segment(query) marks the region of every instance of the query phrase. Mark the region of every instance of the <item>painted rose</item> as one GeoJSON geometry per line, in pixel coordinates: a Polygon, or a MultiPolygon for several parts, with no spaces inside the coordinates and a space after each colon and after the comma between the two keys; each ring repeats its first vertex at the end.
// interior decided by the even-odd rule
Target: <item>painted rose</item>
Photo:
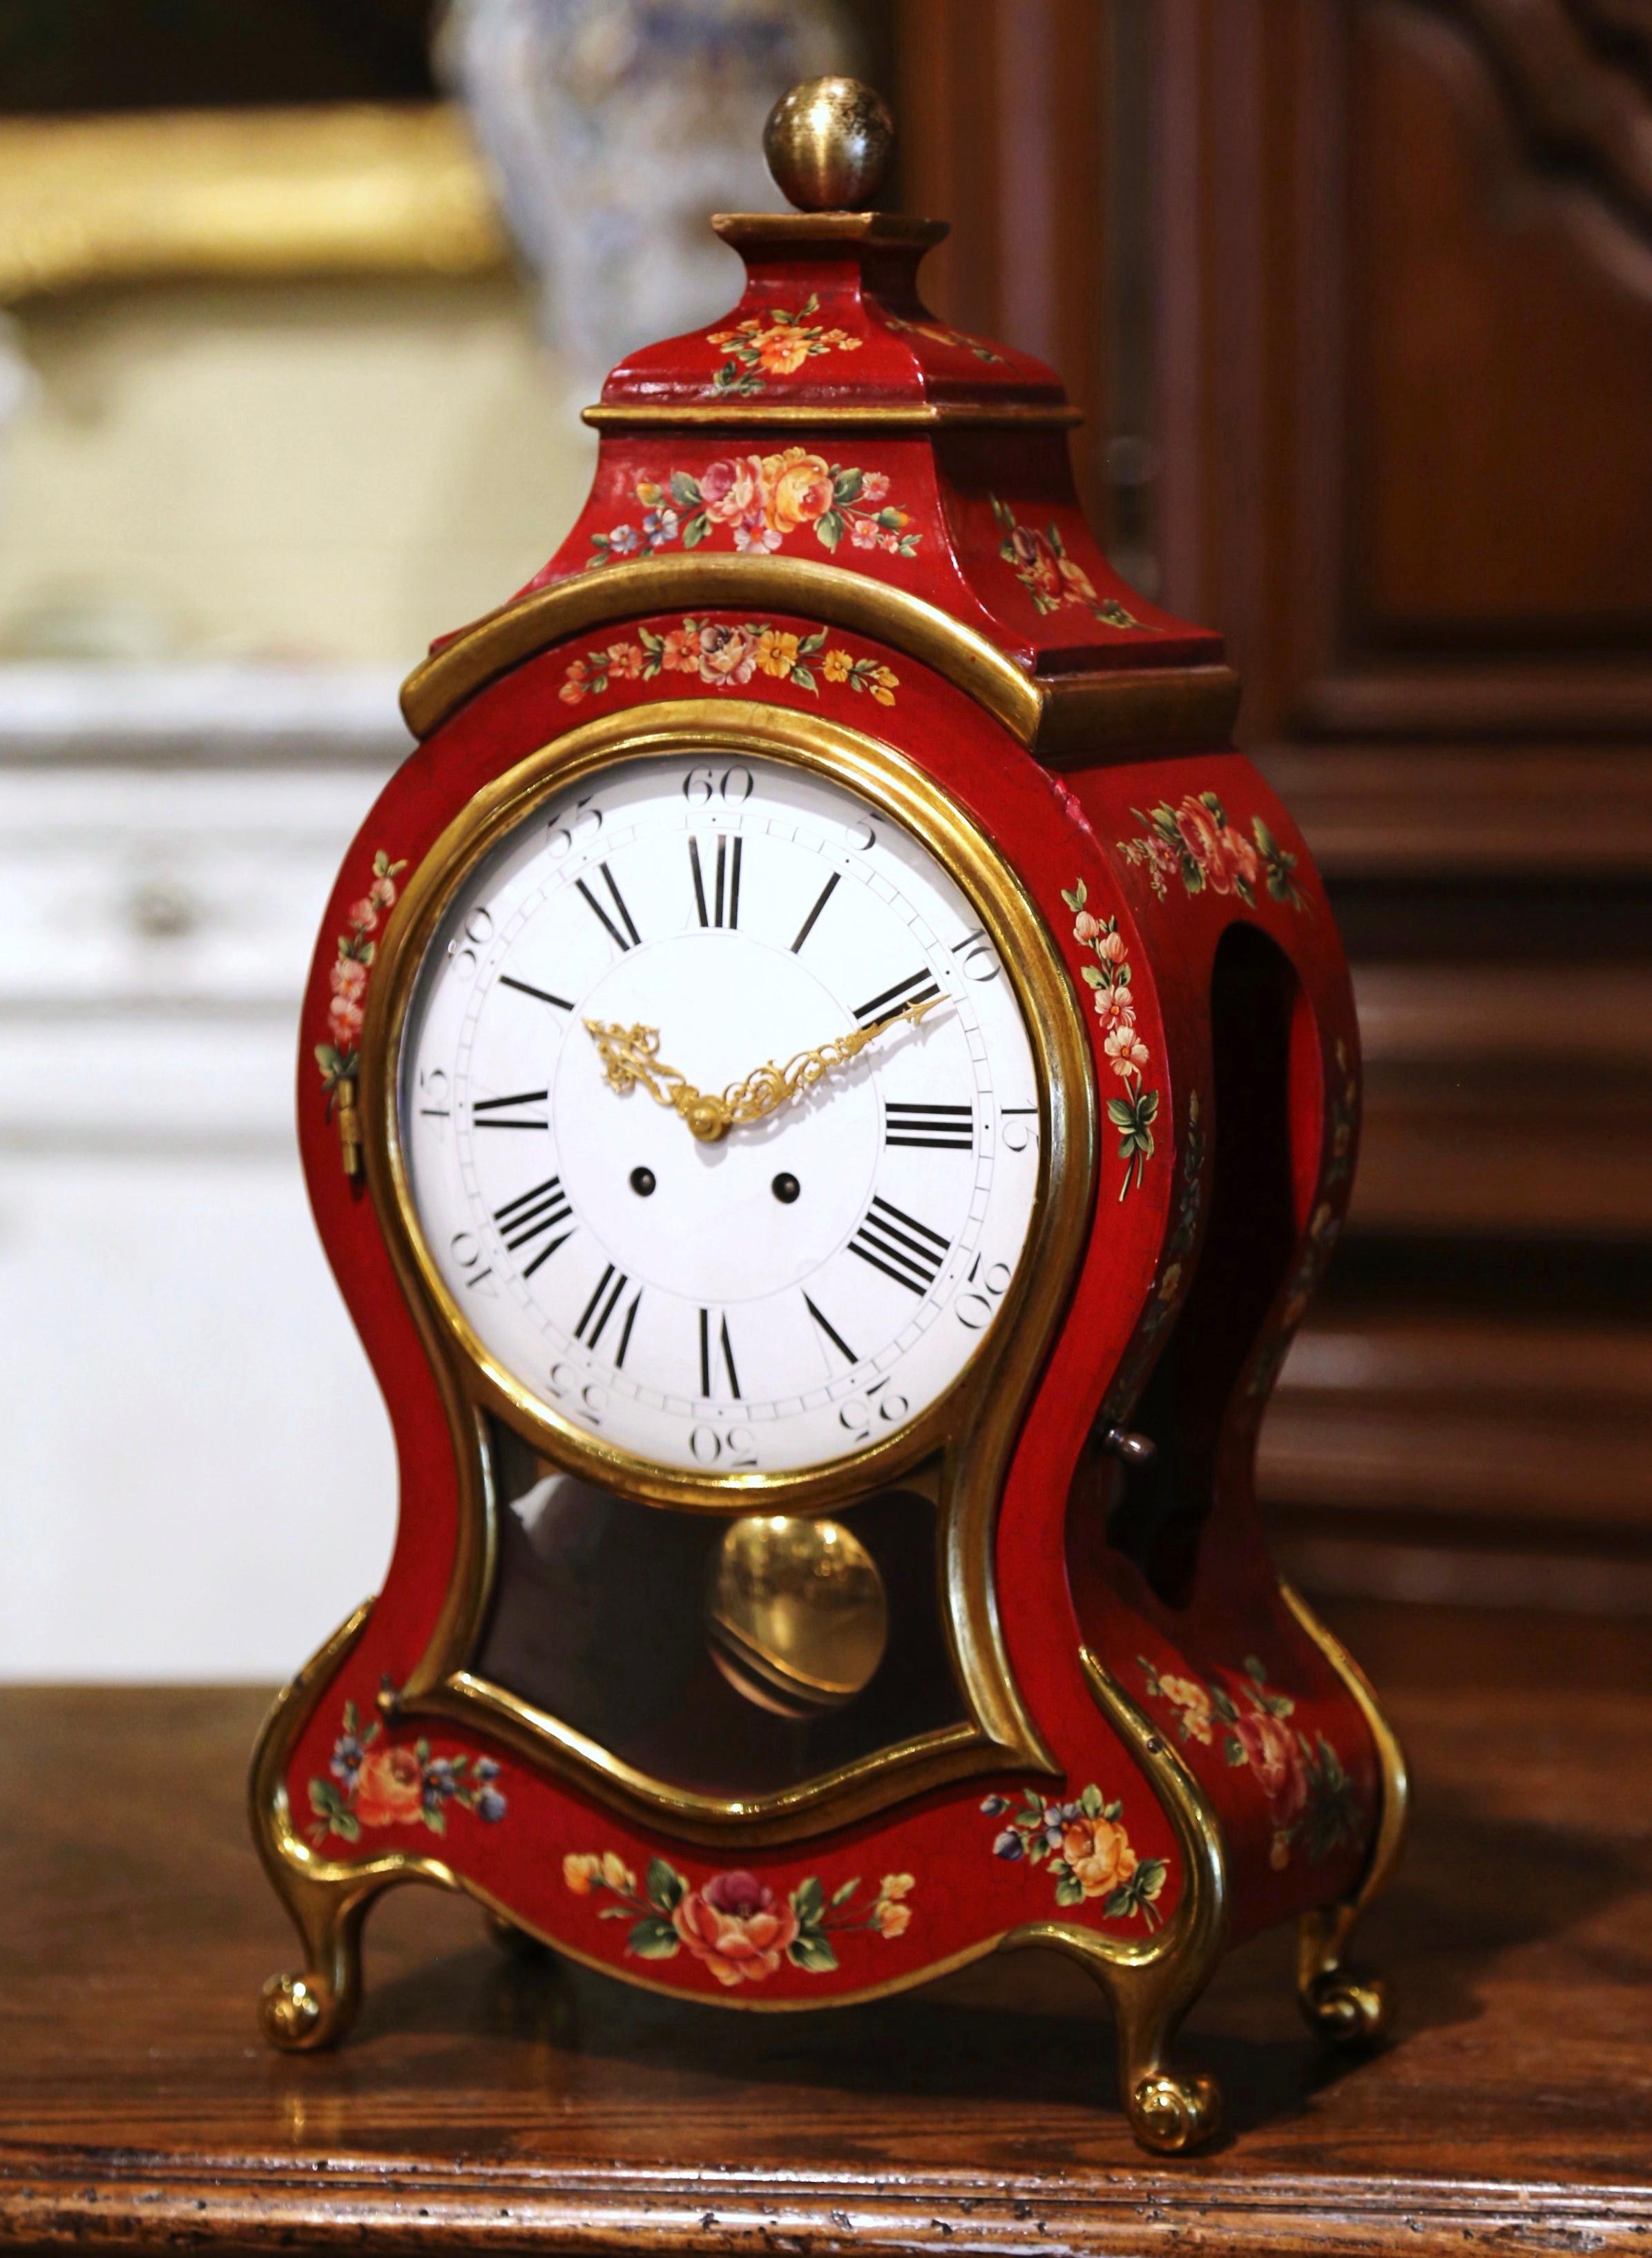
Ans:
{"type": "Polygon", "coordinates": [[[833,505],[833,479],[825,458],[798,447],[763,458],[762,467],[764,514],[769,529],[784,537],[801,527],[817,522],[833,505]]]}
{"type": "Polygon", "coordinates": [[[1010,534],[1005,545],[1014,552],[1010,560],[1028,585],[1053,600],[1059,600],[1062,590],[1057,555],[1047,538],[1034,529],[1017,525],[1010,534]]]}
{"type": "Polygon", "coordinates": [[[910,1922],[911,1909],[905,1902],[880,1899],[874,1907],[870,1923],[885,1940],[897,1937],[904,1933],[910,1922]]]}
{"type": "Polygon", "coordinates": [[[1224,825],[1217,831],[1218,849],[1230,886],[1238,881],[1253,891],[1261,875],[1261,859],[1251,843],[1230,826],[1224,825]]]}
{"type": "Polygon", "coordinates": [[[1060,1852],[1087,1899],[1106,1896],[1115,1888],[1129,1882],[1138,1868],[1138,1859],[1123,1827],[1103,1817],[1079,1817],[1069,1820],[1062,1830],[1060,1852]]]}
{"type": "Polygon", "coordinates": [[[418,1820],[423,1796],[423,1770],[415,1752],[404,1747],[379,1748],[367,1752],[361,1766],[353,1809],[361,1824],[376,1828],[418,1820]]]}
{"type": "Polygon", "coordinates": [[[1175,812],[1174,824],[1190,857],[1203,873],[1214,891],[1223,894],[1231,890],[1214,820],[1209,812],[1198,799],[1189,796],[1175,812]]]}
{"type": "Polygon", "coordinates": [[[753,339],[760,366],[769,373],[792,374],[811,355],[811,336],[809,330],[795,326],[771,329],[760,333],[753,339]]]}
{"type": "Polygon", "coordinates": [[[714,523],[730,522],[745,515],[757,502],[762,466],[755,456],[716,460],[698,478],[701,505],[705,515],[714,523]]]}
{"type": "Polygon", "coordinates": [[[708,626],[698,632],[698,669],[705,678],[715,683],[733,682],[744,684],[749,681],[757,662],[755,641],[740,628],[729,626],[708,626]]]}
{"type": "MultiPolygon", "coordinates": [[[[1204,1744],[1209,1744],[1212,1735],[1212,1707],[1209,1689],[1195,1681],[1176,1676],[1161,1674],[1158,1679],[1159,1691],[1181,1712],[1181,1726],[1187,1736],[1204,1744]]],[[[1170,1298],[1180,1283],[1181,1265],[1172,1265],[1161,1287],[1161,1298],[1170,1298]]]]}
{"type": "Polygon", "coordinates": [[[682,1943],[727,1986],[766,1980],[776,1971],[789,1947],[798,1936],[799,1925],[795,1910],[748,1871],[738,1871],[718,1875],[701,1888],[685,1892],[671,1912],[671,1924],[682,1943]]]}
{"type": "Polygon", "coordinates": [[[1289,1726],[1266,1709],[1258,1709],[1234,1720],[1227,1728],[1238,1743],[1269,1804],[1270,1814],[1277,1829],[1288,1828],[1301,1814],[1308,1798],[1308,1782],[1300,1745],[1289,1726]]]}
{"type": "Polygon", "coordinates": [[[1063,593],[1068,600],[1090,603],[1095,601],[1095,591],[1092,582],[1080,565],[1068,557],[1063,556],[1059,560],[1059,571],[1063,593]]]}

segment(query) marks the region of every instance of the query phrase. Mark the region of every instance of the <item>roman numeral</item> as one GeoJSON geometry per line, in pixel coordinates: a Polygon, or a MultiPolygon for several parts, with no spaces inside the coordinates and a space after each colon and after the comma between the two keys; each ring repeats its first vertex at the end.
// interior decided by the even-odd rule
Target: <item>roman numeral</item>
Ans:
{"type": "Polygon", "coordinates": [[[717,1347],[720,1345],[720,1354],[727,1381],[727,1395],[738,1400],[741,1394],[733,1355],[726,1315],[720,1321],[717,1335],[713,1336],[710,1311],[702,1308],[698,1312],[701,1396],[709,1400],[713,1395],[713,1369],[717,1347]]]}
{"type": "Polygon", "coordinates": [[[803,1296],[807,1311],[816,1325],[833,1344],[850,1365],[860,1362],[857,1354],[833,1326],[806,1292],[803,1296]]]}
{"type": "Polygon", "coordinates": [[[891,1011],[899,1011],[940,993],[939,986],[926,970],[920,970],[854,1008],[854,1016],[858,1023],[864,1026],[887,1017],[891,1011]]]}
{"type": "Polygon", "coordinates": [[[557,1175],[509,1201],[493,1214],[507,1250],[513,1253],[539,1238],[547,1238],[547,1242],[521,1269],[521,1277],[528,1278],[572,1235],[572,1229],[560,1231],[560,1236],[548,1237],[571,1218],[572,1211],[557,1175]]]}
{"type": "Polygon", "coordinates": [[[498,984],[512,989],[563,1011],[571,1012],[573,1005],[569,1000],[510,976],[501,975],[498,984]]]}
{"type": "Polygon", "coordinates": [[[625,951],[640,941],[640,935],[606,862],[598,866],[615,910],[625,928],[623,934],[583,878],[576,882],[577,889],[620,950],[625,951]]]}
{"type": "Polygon", "coordinates": [[[731,841],[723,834],[717,839],[709,915],[707,891],[704,878],[698,837],[691,835],[688,841],[691,874],[700,927],[737,929],[743,840],[737,836],[731,841]]]}
{"type": "Polygon", "coordinates": [[[885,1146],[967,1151],[973,1149],[973,1107],[969,1104],[939,1104],[886,1101],[885,1146]]]}
{"type": "Polygon", "coordinates": [[[799,953],[840,881],[841,873],[834,873],[827,881],[804,922],[792,945],[791,953],[799,953]]]}
{"type": "Polygon", "coordinates": [[[874,1196],[866,1218],[848,1243],[848,1251],[920,1296],[933,1287],[949,1248],[949,1241],[878,1195],[874,1196]]]}
{"type": "Polygon", "coordinates": [[[548,1097],[547,1089],[524,1092],[471,1102],[474,1126],[479,1129],[548,1129],[549,1124],[546,1117],[510,1118],[505,1110],[546,1103],[548,1097]]]}
{"type": "MultiPolygon", "coordinates": [[[[588,1348],[594,1351],[616,1310],[630,1281],[611,1261],[606,1267],[576,1327],[574,1335],[588,1348]]],[[[617,1369],[622,1367],[642,1294],[640,1287],[629,1303],[618,1339],[613,1362],[617,1369]]]]}

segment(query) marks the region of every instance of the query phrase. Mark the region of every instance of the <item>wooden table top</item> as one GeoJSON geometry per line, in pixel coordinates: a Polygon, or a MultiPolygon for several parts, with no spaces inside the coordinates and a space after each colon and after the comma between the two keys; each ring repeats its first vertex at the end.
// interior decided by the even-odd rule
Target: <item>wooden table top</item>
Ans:
{"type": "Polygon", "coordinates": [[[1457,2252],[1484,2245],[1652,2253],[1652,1642],[1643,1626],[1358,1608],[1332,1616],[1381,1686],[1418,1773],[1418,1824],[1405,1868],[1364,1940],[1400,1993],[1395,2041],[1358,2066],[1318,2052],[1296,2020],[1287,1935],[1262,1938],[1234,1956],[1188,2026],[1183,2051],[1220,2075],[1229,2126],[1211,2152],[1179,2162],[1145,2158],[1114,2108],[1110,2045],[1083,1980],[1062,1963],[1025,1954],[900,1999],[831,2013],[741,2017],[646,1995],[554,1961],[502,1954],[468,1902],[425,1889],[392,1892],[368,1926],[366,2004],[351,2040],[333,2056],[280,2057],[259,2041],[254,2007],[263,1977],[293,1963],[293,1941],[249,1848],[242,1775],[264,1697],[245,1690],[13,1689],[0,1694],[0,2240],[99,2245],[673,2252],[980,2251],[1457,2252]]]}

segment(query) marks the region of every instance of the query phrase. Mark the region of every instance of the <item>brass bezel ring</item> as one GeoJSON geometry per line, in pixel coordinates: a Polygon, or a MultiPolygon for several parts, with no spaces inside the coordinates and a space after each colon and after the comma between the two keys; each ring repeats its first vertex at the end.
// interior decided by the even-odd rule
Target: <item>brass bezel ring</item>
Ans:
{"type": "Polygon", "coordinates": [[[1072,1237],[1071,1200],[1052,1204],[1052,1185],[1070,1181],[1074,1089],[1088,1086],[1076,1051],[1070,988],[1039,914],[988,841],[947,796],[901,756],[844,726],[762,706],[709,716],[703,702],[681,700],[590,721],[539,749],[479,793],[444,831],[408,884],[379,955],[361,1046],[361,1081],[368,1178],[402,1282],[436,1317],[446,1359],[456,1360],[471,1399],[504,1418],[549,1460],[574,1473],[663,1506],[734,1515],[781,1509],[825,1511],[905,1470],[958,1438],[961,1398],[982,1369],[996,1366],[1057,1239],[1072,1237]],[[508,833],[549,799],[619,761],[734,751],[830,776],[903,827],[941,862],[985,926],[1027,1022],[1038,1083],[1040,1138],[1039,1175],[1025,1250],[996,1321],[946,1391],[897,1437],[822,1466],[782,1472],[715,1475],[662,1467],[564,1419],[501,1366],[471,1328],[438,1271],[418,1225],[402,1149],[395,1097],[408,1012],[429,941],[464,882],[508,833]]]}

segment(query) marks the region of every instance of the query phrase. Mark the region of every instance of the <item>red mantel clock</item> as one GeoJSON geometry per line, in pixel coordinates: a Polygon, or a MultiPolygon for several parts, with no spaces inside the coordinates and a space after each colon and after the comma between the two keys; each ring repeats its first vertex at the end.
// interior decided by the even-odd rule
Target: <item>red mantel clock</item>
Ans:
{"type": "Polygon", "coordinates": [[[790,96],[770,124],[771,161],[798,212],[714,222],[748,266],[745,296],[714,329],[638,351],[589,412],[602,449],[586,511],[545,571],[513,602],[437,645],[403,693],[418,747],[375,805],[339,874],[306,998],[300,1127],[317,1227],[386,1398],[401,1454],[401,1528],[386,1584],[298,1676],[264,1729],[252,1790],[263,1858],[302,1936],[303,1967],[266,1988],[265,2028],[283,2047],[325,2045],[355,2010],[362,1916],[386,1886],[430,1880],[592,1968],[699,2001],[769,2010],[865,1999],[1010,1946],[1076,1955],[1112,1998],[1129,2118],[1150,2147],[1189,2148],[1217,2121],[1215,2084],[1170,2066],[1172,2036],[1227,1944],[1286,1916],[1301,1923],[1301,2002],[1326,2036],[1365,2039],[1383,2022],[1381,1990],[1344,1968],[1348,1932],[1397,1856],[1406,1795],[1400,1754],[1357,1668],[1273,1570],[1251,1471],[1260,1413],[1347,1203],[1358,1106],[1357,1036],[1346,970],[1321,884],[1290,818],[1227,740],[1237,692],[1217,639],[1138,598],[1110,571],[1073,497],[1063,392],[1047,367],[932,319],[913,279],[940,225],[870,212],[889,121],[865,89],[828,80],[790,96]]]}

